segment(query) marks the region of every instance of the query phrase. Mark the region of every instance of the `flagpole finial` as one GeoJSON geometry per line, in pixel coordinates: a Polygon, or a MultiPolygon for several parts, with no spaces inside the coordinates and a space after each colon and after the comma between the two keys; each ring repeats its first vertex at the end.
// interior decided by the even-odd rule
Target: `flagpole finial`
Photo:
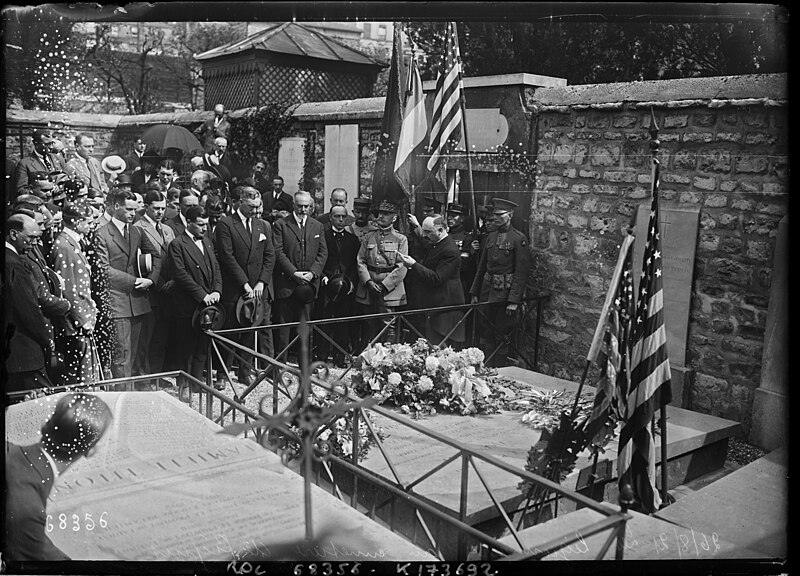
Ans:
{"type": "Polygon", "coordinates": [[[652,156],[655,157],[659,150],[660,146],[660,142],[658,139],[658,135],[659,127],[658,127],[654,113],[653,107],[651,105],[650,110],[651,115],[650,122],[650,126],[648,130],[650,135],[650,141],[649,143],[652,156]]]}

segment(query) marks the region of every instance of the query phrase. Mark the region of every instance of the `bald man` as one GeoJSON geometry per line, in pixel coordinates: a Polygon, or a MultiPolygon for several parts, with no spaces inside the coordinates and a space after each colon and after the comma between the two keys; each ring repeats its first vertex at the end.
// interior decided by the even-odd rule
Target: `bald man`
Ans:
{"type": "Polygon", "coordinates": [[[214,108],[214,116],[205,121],[202,125],[197,128],[194,133],[203,145],[206,153],[212,153],[215,139],[219,137],[225,138],[229,137],[231,125],[227,118],[223,104],[216,104],[214,108]]]}

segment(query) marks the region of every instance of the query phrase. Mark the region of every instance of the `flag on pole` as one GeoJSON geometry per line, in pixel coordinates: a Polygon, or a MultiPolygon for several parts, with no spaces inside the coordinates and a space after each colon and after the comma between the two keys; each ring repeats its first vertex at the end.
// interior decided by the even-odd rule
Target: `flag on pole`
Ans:
{"type": "Polygon", "coordinates": [[[607,431],[606,427],[613,430],[613,422],[619,420],[626,412],[627,395],[630,381],[629,359],[630,345],[630,331],[634,308],[632,264],[633,256],[633,235],[628,233],[623,242],[591,347],[587,359],[591,362],[597,362],[601,368],[601,376],[597,385],[592,412],[585,423],[584,430],[588,438],[600,440],[599,436],[607,431]]]}
{"type": "Polygon", "coordinates": [[[437,172],[443,159],[452,151],[462,138],[462,125],[463,119],[460,104],[460,97],[463,90],[461,75],[461,61],[458,48],[456,23],[449,21],[447,27],[446,48],[442,68],[439,73],[437,80],[433,108],[429,146],[430,157],[427,164],[427,170],[432,173],[437,172]]]}
{"type": "Polygon", "coordinates": [[[372,203],[376,204],[384,200],[399,204],[403,202],[406,197],[404,191],[395,175],[395,161],[403,121],[403,104],[407,83],[407,72],[403,57],[404,49],[403,32],[401,23],[395,23],[394,28],[392,56],[382,123],[382,132],[377,150],[375,167],[372,186],[372,203]]]}
{"type": "Polygon", "coordinates": [[[424,180],[426,175],[425,158],[424,153],[427,140],[428,125],[425,109],[425,97],[422,86],[422,82],[415,57],[412,55],[411,65],[408,76],[408,88],[405,92],[405,97],[403,117],[396,154],[394,170],[395,177],[406,194],[410,198],[416,186],[424,180]]]}
{"type": "Polygon", "coordinates": [[[650,214],[635,316],[632,326],[631,367],[630,387],[627,410],[619,441],[618,472],[620,487],[625,483],[631,484],[635,499],[645,512],[652,513],[658,510],[661,504],[661,498],[656,487],[655,458],[655,446],[651,425],[655,411],[671,401],[671,374],[667,351],[666,332],[664,324],[662,266],[659,225],[659,210],[658,197],[660,162],[654,157],[651,175],[653,197],[650,214]]]}

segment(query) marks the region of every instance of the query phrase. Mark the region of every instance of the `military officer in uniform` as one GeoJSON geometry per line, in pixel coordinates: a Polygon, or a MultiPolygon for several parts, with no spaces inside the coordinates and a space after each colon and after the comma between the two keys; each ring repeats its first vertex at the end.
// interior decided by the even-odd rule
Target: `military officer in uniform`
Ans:
{"type": "Polygon", "coordinates": [[[470,290],[473,303],[482,302],[493,303],[484,313],[495,327],[488,326],[480,332],[488,341],[490,353],[499,345],[491,365],[502,366],[507,363],[508,341],[513,331],[519,305],[524,295],[530,267],[530,254],[526,236],[511,226],[511,220],[516,204],[505,199],[493,198],[493,209],[495,230],[488,235],[485,248],[481,254],[474,281],[470,290]]]}
{"type": "MultiPolygon", "coordinates": [[[[359,282],[356,294],[356,301],[365,306],[365,313],[377,313],[393,311],[406,304],[406,294],[403,280],[408,272],[399,254],[408,255],[408,242],[406,237],[392,227],[397,218],[397,205],[387,201],[381,201],[378,207],[377,230],[367,233],[363,238],[357,257],[357,267],[359,282]]],[[[380,341],[393,340],[395,335],[391,327],[380,341]]]]}
{"type": "Polygon", "coordinates": [[[366,234],[378,228],[370,218],[370,199],[365,197],[359,197],[354,199],[353,204],[353,214],[356,220],[345,229],[351,232],[361,241],[366,234]]]}
{"type": "Polygon", "coordinates": [[[472,247],[473,234],[465,230],[463,216],[463,205],[452,203],[447,206],[446,213],[446,220],[448,227],[448,234],[454,241],[459,250],[461,266],[460,271],[460,278],[466,302],[470,299],[469,292],[474,280],[475,270],[477,262],[477,253],[472,247]]]}

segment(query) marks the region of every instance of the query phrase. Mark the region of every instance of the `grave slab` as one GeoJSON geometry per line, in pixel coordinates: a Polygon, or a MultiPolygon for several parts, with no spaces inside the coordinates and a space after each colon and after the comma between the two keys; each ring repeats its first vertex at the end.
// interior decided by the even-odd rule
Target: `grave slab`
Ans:
{"type": "Polygon", "coordinates": [[[731,473],[711,484],[678,500],[656,514],[659,518],[700,531],[718,531],[728,541],[771,557],[782,558],[787,554],[788,503],[788,450],[783,447],[731,473]]]}
{"type": "MultiPolygon", "coordinates": [[[[626,525],[624,560],[713,560],[737,558],[766,558],[764,554],[741,546],[725,539],[725,531],[721,526],[710,529],[677,526],[663,520],[629,510],[631,518],[626,525]]],[[[605,517],[599,512],[584,508],[518,532],[525,551],[535,552],[539,546],[554,539],[580,537],[577,541],[543,558],[543,560],[565,560],[576,561],[596,559],[610,533],[608,530],[587,537],[581,536],[581,531],[591,524],[601,520],[605,517]]],[[[616,552],[616,544],[614,541],[601,560],[614,560],[616,552]]],[[[499,539],[504,543],[518,548],[512,535],[499,539]]],[[[619,511],[619,506],[606,505],[610,510],[619,511]]]]}
{"type": "MultiPolygon", "coordinates": [[[[50,516],[48,534],[52,541],[75,560],[168,561],[291,560],[433,560],[433,556],[372,521],[316,486],[312,486],[314,543],[305,543],[303,479],[280,463],[280,458],[251,440],[220,434],[221,428],[165,392],[96,393],[108,403],[114,415],[113,425],[97,446],[97,455],[79,461],[58,478],[46,510],[50,516]]],[[[58,395],[10,406],[6,413],[7,441],[29,445],[39,440],[38,429],[53,411],[58,395]]]]}

